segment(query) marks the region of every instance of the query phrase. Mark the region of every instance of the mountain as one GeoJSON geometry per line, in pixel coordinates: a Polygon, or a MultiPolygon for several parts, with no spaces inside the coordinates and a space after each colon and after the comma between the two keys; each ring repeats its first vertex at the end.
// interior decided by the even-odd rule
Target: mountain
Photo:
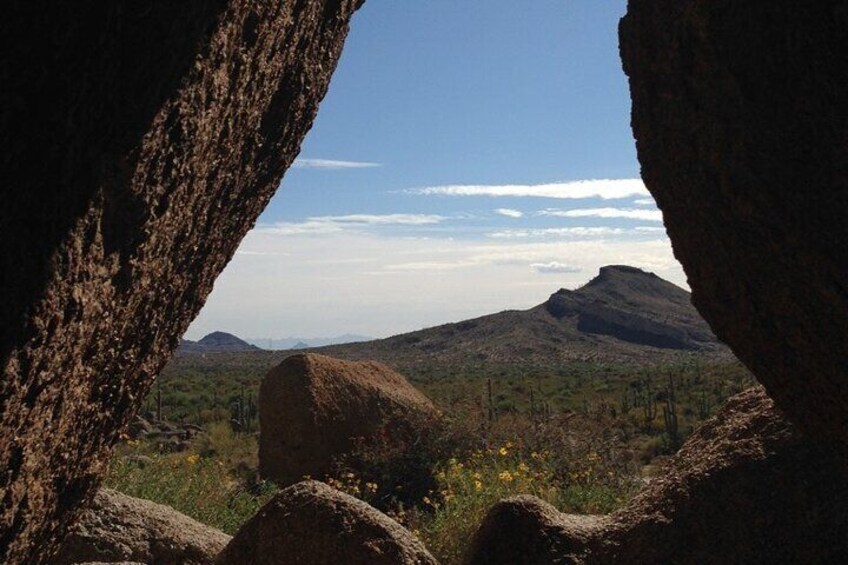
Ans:
{"type": "Polygon", "coordinates": [[[274,339],[268,338],[247,338],[247,342],[265,349],[272,350],[283,350],[294,349],[301,350],[306,348],[366,341],[372,340],[372,337],[352,334],[344,334],[344,335],[332,337],[318,337],[312,338],[294,337],[278,338],[274,339]]]}
{"type": "Polygon", "coordinates": [[[702,352],[729,355],[729,350],[717,340],[707,324],[691,304],[690,293],[655,275],[633,267],[615,265],[601,268],[597,277],[576,290],[560,289],[540,305],[525,311],[506,311],[461,322],[442,325],[371,342],[323,347],[312,351],[350,359],[378,359],[385,362],[410,362],[427,359],[461,363],[474,361],[553,363],[566,361],[647,362],[674,357],[687,352],[702,352]]]}
{"type": "Polygon", "coordinates": [[[260,349],[231,334],[223,332],[217,331],[209,334],[197,341],[183,339],[178,348],[178,352],[189,353],[228,352],[258,351],[260,349]]]}

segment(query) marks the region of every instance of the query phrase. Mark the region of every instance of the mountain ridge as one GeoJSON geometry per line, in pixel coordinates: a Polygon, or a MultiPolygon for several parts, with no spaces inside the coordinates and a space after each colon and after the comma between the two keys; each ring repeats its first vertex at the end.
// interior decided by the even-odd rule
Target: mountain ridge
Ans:
{"type": "Polygon", "coordinates": [[[386,362],[408,362],[437,358],[443,361],[460,362],[478,361],[552,363],[572,361],[606,361],[637,362],[657,360],[692,353],[703,353],[730,356],[729,350],[720,343],[692,305],[689,292],[649,272],[625,264],[601,267],[599,275],[575,290],[559,289],[544,302],[527,310],[508,310],[463,321],[436,326],[363,343],[335,345],[311,349],[316,352],[351,359],[376,359],[386,362]]]}
{"type": "Polygon", "coordinates": [[[260,348],[245,341],[230,333],[219,331],[215,331],[206,335],[198,341],[183,339],[178,347],[177,351],[183,353],[233,352],[252,351],[259,351],[260,348]]]}

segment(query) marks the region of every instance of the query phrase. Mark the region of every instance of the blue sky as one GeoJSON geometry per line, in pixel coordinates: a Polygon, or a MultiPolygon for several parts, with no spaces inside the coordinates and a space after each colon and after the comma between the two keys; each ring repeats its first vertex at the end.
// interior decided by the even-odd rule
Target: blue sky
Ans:
{"type": "Polygon", "coordinates": [[[368,0],[354,19],[345,50],[315,124],[277,194],[218,281],[203,311],[186,334],[192,339],[214,330],[230,331],[244,337],[327,336],[353,332],[377,337],[512,308],[528,308],[561,287],[573,288],[589,280],[603,264],[625,263],[643,267],[684,286],[685,279],[662,228],[661,216],[641,182],[629,121],[630,101],[618,55],[616,26],[625,9],[625,0],[535,0],[520,3],[497,0],[432,0],[417,2],[368,0]]]}

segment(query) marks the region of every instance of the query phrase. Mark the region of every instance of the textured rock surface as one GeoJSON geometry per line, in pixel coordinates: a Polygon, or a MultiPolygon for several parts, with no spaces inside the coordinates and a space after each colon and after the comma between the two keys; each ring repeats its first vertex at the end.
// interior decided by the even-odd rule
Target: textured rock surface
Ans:
{"type": "Polygon", "coordinates": [[[434,418],[439,415],[431,401],[416,389],[400,374],[379,363],[343,361],[317,354],[297,354],[289,357],[267,374],[261,384],[259,396],[260,437],[259,448],[259,468],[262,475],[283,486],[299,482],[306,476],[322,478],[331,471],[332,458],[350,451],[353,443],[351,438],[369,437],[386,425],[391,427],[392,436],[399,437],[414,432],[417,418],[434,418]]]}
{"type": "Polygon", "coordinates": [[[753,2],[726,0],[631,0],[620,28],[621,55],[629,78],[633,103],[632,122],[644,179],[662,211],[675,253],[685,268],[695,304],[718,335],[752,371],[788,416],[810,434],[848,446],[848,227],[848,82],[848,4],[845,0],[753,2]]]}
{"type": "Polygon", "coordinates": [[[473,539],[468,552],[468,562],[476,565],[501,564],[539,564],[580,562],[593,537],[597,535],[600,528],[609,521],[607,517],[564,514],[549,504],[533,496],[522,495],[501,500],[489,510],[473,539]]]}
{"type": "Polygon", "coordinates": [[[69,565],[85,561],[133,561],[163,565],[204,565],[213,563],[216,557],[231,540],[231,536],[196,521],[166,506],[128,496],[109,489],[101,489],[95,497],[92,505],[84,510],[52,562],[57,565],[69,565]]]}
{"type": "Polygon", "coordinates": [[[147,3],[119,0],[92,7],[13,0],[0,7],[0,132],[0,191],[0,368],[0,563],[47,562],[74,509],[91,497],[117,432],[126,425],[242,238],[273,193],[311,125],[343,45],[350,16],[362,0],[195,0],[147,3]]]}
{"type": "Polygon", "coordinates": [[[217,565],[277,565],[281,563],[296,563],[300,565],[323,565],[335,563],[354,565],[436,565],[436,561],[421,543],[399,524],[365,503],[317,481],[304,481],[283,490],[242,527],[218,558],[217,565]]]}
{"type": "Polygon", "coordinates": [[[540,501],[531,502],[525,497],[504,501],[492,509],[474,540],[470,563],[550,563],[555,561],[585,563],[839,563],[848,560],[848,473],[834,451],[810,443],[777,409],[759,386],[731,398],[720,414],[697,429],[674,459],[667,474],[649,485],[622,510],[604,519],[562,515],[540,501]]]}

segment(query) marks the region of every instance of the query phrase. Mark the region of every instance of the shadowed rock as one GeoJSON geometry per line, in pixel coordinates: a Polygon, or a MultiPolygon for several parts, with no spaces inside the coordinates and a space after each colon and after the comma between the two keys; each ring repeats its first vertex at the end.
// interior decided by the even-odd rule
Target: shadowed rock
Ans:
{"type": "Polygon", "coordinates": [[[813,438],[825,437],[848,447],[848,221],[848,79],[848,4],[845,0],[752,2],[728,0],[631,0],[620,28],[621,55],[630,83],[633,128],[643,178],[661,210],[675,253],[686,271],[695,304],[717,334],[752,371],[785,413],[813,438]]]}
{"type": "Polygon", "coordinates": [[[522,495],[501,500],[490,509],[475,535],[468,556],[470,564],[519,564],[578,563],[590,542],[604,524],[610,520],[604,516],[578,515],[564,514],[549,504],[533,496],[522,495]]]}
{"type": "Polygon", "coordinates": [[[508,499],[493,507],[476,534],[469,557],[469,563],[659,563],[840,563],[848,559],[848,474],[833,451],[810,443],[777,410],[759,386],[731,398],[721,412],[698,429],[675,457],[666,475],[654,481],[621,510],[605,518],[564,515],[543,502],[527,497],[508,499]]]}
{"type": "Polygon", "coordinates": [[[135,561],[160,565],[205,565],[213,563],[216,557],[231,539],[229,535],[191,519],[167,506],[131,497],[109,489],[101,489],[95,497],[92,505],[84,510],[52,562],[56,565],[69,565],[85,561],[135,561]]]}
{"type": "Polygon", "coordinates": [[[304,476],[323,477],[332,471],[333,459],[349,452],[354,445],[354,438],[370,438],[379,430],[388,431],[386,441],[401,440],[416,432],[417,423],[422,417],[430,421],[438,417],[438,412],[429,399],[416,389],[400,374],[379,363],[343,361],[316,354],[298,354],[289,357],[267,374],[261,384],[259,396],[260,435],[259,448],[259,470],[262,475],[284,486],[303,480],[304,476]]]}
{"type": "Polygon", "coordinates": [[[341,51],[351,15],[362,0],[194,0],[144,3],[116,0],[91,6],[11,0],[0,7],[0,120],[2,136],[0,155],[0,371],[0,563],[47,563],[75,509],[92,496],[119,430],[125,427],[236,248],[274,192],[313,120],[341,51]]]}
{"type": "Polygon", "coordinates": [[[343,563],[351,565],[436,565],[436,561],[421,543],[399,524],[365,503],[317,481],[304,481],[283,490],[242,527],[218,558],[217,565],[277,565],[281,563],[296,563],[300,565],[324,565],[334,563],[343,563]]]}

